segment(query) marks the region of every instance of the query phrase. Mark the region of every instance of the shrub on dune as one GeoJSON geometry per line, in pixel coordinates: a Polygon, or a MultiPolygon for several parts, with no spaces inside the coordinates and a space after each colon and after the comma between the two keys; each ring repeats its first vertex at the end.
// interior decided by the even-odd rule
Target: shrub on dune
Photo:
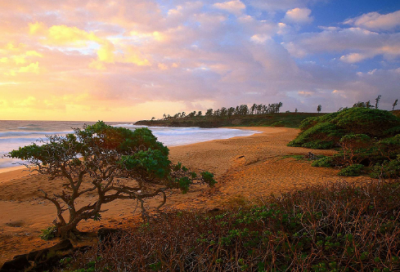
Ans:
{"type": "MultiPolygon", "coordinates": [[[[339,155],[331,159],[322,159],[313,163],[313,166],[321,167],[322,166],[343,166],[362,165],[368,167],[375,165],[375,170],[371,170],[375,173],[378,166],[391,168],[390,172],[392,177],[398,176],[396,171],[392,171],[396,164],[391,162],[400,151],[400,119],[390,112],[377,109],[355,107],[319,117],[315,117],[306,119],[302,122],[300,134],[292,141],[287,146],[303,147],[317,149],[327,149],[335,147],[340,147],[339,155]]],[[[341,171],[339,175],[358,175],[362,173],[361,166],[346,168],[341,171]]],[[[377,176],[377,174],[373,174],[370,176],[377,176]]]]}
{"type": "Polygon", "coordinates": [[[295,140],[289,143],[289,146],[308,147],[312,146],[314,141],[323,141],[325,142],[332,141],[332,146],[338,146],[341,138],[347,134],[364,134],[370,137],[382,138],[395,135],[397,131],[394,129],[400,125],[400,119],[395,116],[390,112],[377,109],[363,108],[352,108],[318,117],[307,118],[302,123],[300,127],[302,131],[295,140]]]}
{"type": "Polygon", "coordinates": [[[338,174],[340,176],[359,176],[362,172],[364,168],[364,165],[358,164],[355,164],[351,165],[342,169],[338,174]]]}

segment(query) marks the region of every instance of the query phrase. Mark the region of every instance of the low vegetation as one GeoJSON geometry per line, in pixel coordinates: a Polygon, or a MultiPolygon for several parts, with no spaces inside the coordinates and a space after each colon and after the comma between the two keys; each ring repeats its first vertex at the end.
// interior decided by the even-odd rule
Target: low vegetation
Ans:
{"type": "MultiPolygon", "coordinates": [[[[357,104],[352,108],[346,109],[319,117],[306,118],[301,124],[301,132],[288,146],[304,147],[318,149],[338,148],[339,152],[338,154],[329,158],[325,157],[313,162],[312,166],[321,167],[337,167],[342,168],[338,175],[347,176],[357,176],[363,173],[369,173],[371,177],[395,178],[400,177],[400,161],[398,155],[400,152],[400,119],[390,112],[357,104]]],[[[379,99],[377,99],[376,106],[378,105],[379,99]]]]}
{"type": "Polygon", "coordinates": [[[231,271],[398,271],[400,267],[400,185],[399,181],[384,182],[375,180],[358,185],[341,182],[317,185],[303,190],[284,194],[279,197],[270,196],[255,206],[225,210],[213,215],[196,212],[171,212],[164,214],[153,224],[144,224],[135,229],[121,232],[112,236],[84,254],[78,254],[63,265],[62,271],[231,271]]]}
{"type": "Polygon", "coordinates": [[[263,113],[257,114],[235,115],[230,118],[227,116],[197,116],[193,117],[185,116],[185,117],[156,120],[145,120],[136,122],[136,125],[159,126],[184,127],[200,127],[207,128],[211,127],[238,126],[242,127],[245,126],[260,126],[283,127],[298,128],[304,119],[311,117],[321,116],[324,114],[312,113],[306,113],[286,112],[284,113],[263,113]]]}

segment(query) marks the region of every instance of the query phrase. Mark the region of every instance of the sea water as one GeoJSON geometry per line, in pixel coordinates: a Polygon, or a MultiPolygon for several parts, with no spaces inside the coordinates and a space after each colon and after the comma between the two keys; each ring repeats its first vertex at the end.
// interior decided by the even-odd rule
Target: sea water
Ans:
{"type": "MultiPolygon", "coordinates": [[[[0,121],[0,169],[7,168],[20,165],[22,161],[5,157],[3,156],[12,150],[34,143],[42,140],[46,140],[46,137],[52,135],[65,135],[68,133],[73,133],[73,128],[82,128],[85,124],[89,125],[95,122],[49,121],[0,121]]],[[[256,131],[221,128],[209,128],[187,127],[183,128],[173,127],[148,127],[158,139],[161,142],[170,147],[195,143],[219,139],[226,139],[239,136],[248,136],[258,132],[256,131]]],[[[118,127],[124,127],[133,130],[142,127],[126,123],[110,122],[106,124],[118,127]]]]}

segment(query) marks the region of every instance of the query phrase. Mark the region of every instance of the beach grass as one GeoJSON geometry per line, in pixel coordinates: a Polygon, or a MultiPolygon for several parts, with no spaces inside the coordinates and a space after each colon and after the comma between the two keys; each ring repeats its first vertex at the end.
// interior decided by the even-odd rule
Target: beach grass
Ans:
{"type": "Polygon", "coordinates": [[[143,224],[133,229],[126,230],[116,234],[84,254],[76,255],[67,266],[72,271],[121,271],[125,269],[132,271],[397,271],[400,267],[399,251],[400,229],[400,181],[385,181],[372,180],[358,185],[353,183],[339,182],[316,185],[302,190],[259,199],[257,205],[243,205],[245,200],[233,201],[238,204],[225,210],[209,213],[178,211],[165,213],[151,224],[143,224]]]}

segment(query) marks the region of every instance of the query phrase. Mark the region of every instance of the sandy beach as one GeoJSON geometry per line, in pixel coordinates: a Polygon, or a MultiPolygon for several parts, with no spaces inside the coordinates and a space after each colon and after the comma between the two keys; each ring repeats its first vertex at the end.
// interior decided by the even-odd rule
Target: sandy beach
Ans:
{"type": "MultiPolygon", "coordinates": [[[[298,161],[286,155],[304,155],[311,151],[316,154],[332,155],[336,151],[314,150],[303,148],[286,147],[287,143],[299,133],[299,129],[260,127],[249,127],[241,129],[255,130],[263,132],[247,137],[237,137],[225,140],[218,140],[170,148],[170,157],[173,162],[180,162],[194,170],[207,170],[214,173],[218,183],[216,188],[210,189],[204,186],[195,186],[190,193],[183,195],[176,191],[171,192],[166,205],[164,209],[198,209],[205,210],[222,207],[233,198],[238,197],[252,198],[268,195],[272,193],[277,194],[295,189],[299,189],[307,185],[342,179],[336,175],[339,170],[312,167],[308,161],[298,161]]],[[[39,239],[40,230],[50,226],[55,217],[55,207],[50,203],[40,198],[39,188],[50,193],[59,191],[62,183],[61,179],[50,181],[45,177],[30,173],[22,168],[10,172],[0,173],[0,264],[16,255],[47,247],[57,241],[47,242],[39,239]]],[[[98,222],[82,222],[79,226],[80,230],[90,231],[100,227],[119,227],[132,223],[134,219],[134,202],[127,200],[111,202],[103,207],[109,210],[102,214],[102,220],[98,222]]],[[[94,198],[90,196],[80,201],[81,205],[93,202],[94,198]]],[[[349,181],[358,181],[366,178],[344,178],[349,181]]],[[[158,203],[156,198],[149,203],[150,207],[158,203]]]]}

